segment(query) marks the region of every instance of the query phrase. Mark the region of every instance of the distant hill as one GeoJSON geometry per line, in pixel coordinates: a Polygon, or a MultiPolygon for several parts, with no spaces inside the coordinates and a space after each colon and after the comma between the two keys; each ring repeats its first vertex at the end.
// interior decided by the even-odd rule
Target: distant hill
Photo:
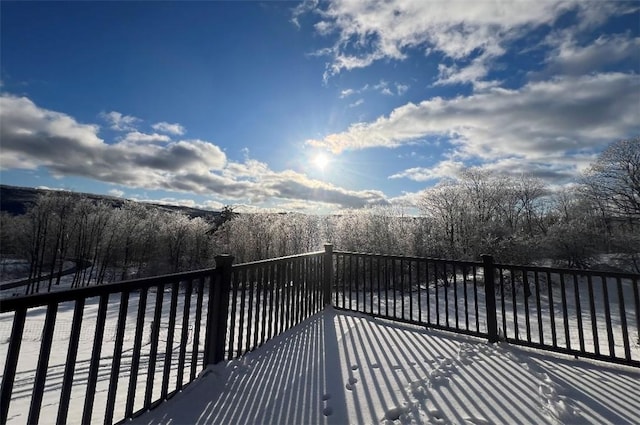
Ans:
{"type": "MultiPolygon", "coordinates": [[[[25,187],[20,187],[5,185],[0,185],[0,211],[5,211],[13,215],[21,215],[25,213],[31,205],[33,205],[39,195],[54,191],[50,190],[25,187]]],[[[166,211],[171,211],[184,213],[190,217],[201,217],[209,220],[216,221],[220,215],[220,211],[213,211],[174,205],[165,205],[142,202],[140,203],[148,207],[166,211]]],[[[87,193],[72,192],[79,196],[95,201],[103,201],[110,204],[115,208],[122,206],[126,200],[121,198],[87,193]]]]}

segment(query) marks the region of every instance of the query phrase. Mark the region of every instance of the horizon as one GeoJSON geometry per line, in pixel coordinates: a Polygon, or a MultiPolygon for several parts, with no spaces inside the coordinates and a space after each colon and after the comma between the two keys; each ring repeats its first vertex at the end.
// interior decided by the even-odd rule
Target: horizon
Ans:
{"type": "Polygon", "coordinates": [[[541,179],[548,187],[563,187],[575,181],[610,143],[640,135],[640,6],[637,1],[553,1],[537,3],[406,2],[401,0],[381,2],[110,2],[106,3],[0,2],[0,121],[0,181],[3,185],[64,190],[218,211],[227,205],[255,211],[289,211],[326,214],[378,205],[414,206],[423,191],[472,167],[509,176],[524,174],[541,179]]]}

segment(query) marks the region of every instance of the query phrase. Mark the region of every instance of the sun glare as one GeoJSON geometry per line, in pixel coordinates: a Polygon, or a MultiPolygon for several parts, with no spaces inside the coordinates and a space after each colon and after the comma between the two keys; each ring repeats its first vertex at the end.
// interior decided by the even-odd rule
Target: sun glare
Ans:
{"type": "Polygon", "coordinates": [[[326,169],[330,163],[330,159],[326,154],[322,153],[318,153],[313,157],[312,162],[315,168],[321,171],[327,170],[326,169]]]}

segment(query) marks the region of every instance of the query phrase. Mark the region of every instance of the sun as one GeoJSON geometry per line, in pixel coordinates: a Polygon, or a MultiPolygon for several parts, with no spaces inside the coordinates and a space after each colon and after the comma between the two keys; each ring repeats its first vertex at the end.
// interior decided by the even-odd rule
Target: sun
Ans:
{"type": "Polygon", "coordinates": [[[317,153],[312,159],[312,163],[315,168],[321,171],[325,171],[330,164],[330,160],[329,156],[324,153],[317,153]]]}

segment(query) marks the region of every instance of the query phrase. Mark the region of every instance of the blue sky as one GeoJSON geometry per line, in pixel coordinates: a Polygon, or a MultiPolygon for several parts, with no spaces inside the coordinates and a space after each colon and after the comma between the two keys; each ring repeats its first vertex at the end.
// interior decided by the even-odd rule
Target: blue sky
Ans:
{"type": "Polygon", "coordinates": [[[447,2],[390,0],[386,1],[266,2],[2,2],[0,54],[0,180],[3,184],[66,189],[217,209],[228,203],[244,210],[269,209],[310,212],[327,212],[383,204],[416,204],[422,191],[473,166],[499,173],[537,176],[555,188],[573,182],[608,143],[640,134],[640,2],[596,1],[447,2]]]}

